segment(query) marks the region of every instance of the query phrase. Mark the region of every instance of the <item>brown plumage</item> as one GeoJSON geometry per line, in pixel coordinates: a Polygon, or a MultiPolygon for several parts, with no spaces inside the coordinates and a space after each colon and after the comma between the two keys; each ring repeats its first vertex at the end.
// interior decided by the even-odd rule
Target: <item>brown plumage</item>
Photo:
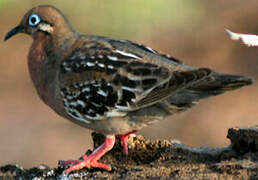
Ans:
{"type": "Polygon", "coordinates": [[[207,68],[195,68],[184,64],[180,61],[167,55],[163,55],[148,47],[128,41],[111,39],[111,38],[81,34],[73,29],[61,12],[52,6],[45,5],[35,7],[26,13],[19,25],[12,30],[6,35],[5,40],[20,32],[32,35],[33,42],[28,55],[28,65],[31,78],[41,99],[56,112],[63,117],[81,125],[103,134],[107,137],[105,143],[96,150],[88,157],[84,155],[84,160],[68,161],[64,164],[75,164],[66,171],[66,173],[86,167],[99,167],[110,171],[109,166],[96,161],[114,146],[115,135],[119,135],[124,145],[124,152],[127,153],[126,139],[128,135],[146,126],[167,116],[189,108],[203,98],[223,93],[252,83],[252,79],[244,76],[230,75],[214,72],[207,68]]]}

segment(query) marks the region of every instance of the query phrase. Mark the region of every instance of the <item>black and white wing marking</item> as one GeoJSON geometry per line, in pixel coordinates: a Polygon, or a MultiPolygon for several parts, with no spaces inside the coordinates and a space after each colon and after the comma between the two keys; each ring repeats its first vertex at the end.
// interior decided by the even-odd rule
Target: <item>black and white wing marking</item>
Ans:
{"type": "Polygon", "coordinates": [[[110,46],[106,46],[98,42],[90,42],[92,46],[82,46],[75,48],[71,54],[61,64],[61,70],[59,76],[61,93],[66,111],[69,115],[78,120],[88,122],[91,120],[102,120],[111,117],[124,116],[128,113],[153,104],[162,100],[175,92],[184,88],[188,87],[195,82],[209,75],[210,70],[206,69],[197,69],[184,72],[170,71],[164,67],[144,61],[142,55],[110,46]]]}
{"type": "Polygon", "coordinates": [[[61,96],[62,96],[65,109],[69,115],[78,120],[88,123],[90,123],[89,119],[90,120],[101,120],[106,118],[119,116],[123,116],[127,113],[120,112],[115,107],[117,103],[119,98],[119,94],[113,89],[112,85],[103,79],[99,80],[95,80],[88,82],[79,83],[75,83],[70,86],[61,89],[61,96]]]}

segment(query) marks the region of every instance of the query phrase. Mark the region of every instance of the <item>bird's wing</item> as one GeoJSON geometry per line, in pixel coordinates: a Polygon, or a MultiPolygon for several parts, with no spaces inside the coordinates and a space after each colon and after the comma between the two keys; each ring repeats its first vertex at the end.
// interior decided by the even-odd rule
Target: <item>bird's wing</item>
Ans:
{"type": "Polygon", "coordinates": [[[127,49],[114,47],[112,43],[94,38],[82,38],[81,42],[77,43],[72,50],[60,64],[60,72],[59,77],[61,94],[67,113],[79,120],[90,119],[101,120],[109,117],[124,116],[129,112],[151,105],[160,101],[167,97],[172,95],[182,89],[187,88],[210,74],[210,70],[205,68],[186,71],[172,71],[167,68],[147,60],[149,56],[138,53],[134,48],[134,52],[127,49]]]}
{"type": "Polygon", "coordinates": [[[258,35],[253,34],[249,34],[237,33],[231,31],[227,29],[225,29],[226,32],[232,40],[239,40],[246,45],[250,47],[257,47],[258,45],[258,35]]]}

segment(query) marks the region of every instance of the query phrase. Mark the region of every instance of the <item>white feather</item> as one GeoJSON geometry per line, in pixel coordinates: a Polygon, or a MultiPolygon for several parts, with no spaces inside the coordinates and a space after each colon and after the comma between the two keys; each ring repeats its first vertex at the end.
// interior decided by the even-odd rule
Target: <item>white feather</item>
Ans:
{"type": "Polygon", "coordinates": [[[124,56],[126,56],[131,57],[136,59],[140,59],[141,58],[133,54],[125,52],[118,50],[116,50],[114,51],[124,56]]]}
{"type": "Polygon", "coordinates": [[[249,34],[235,33],[227,29],[225,29],[226,33],[229,35],[230,39],[235,40],[239,40],[241,41],[246,45],[250,47],[251,46],[258,46],[258,35],[253,34],[249,34]]]}
{"type": "Polygon", "coordinates": [[[90,62],[87,62],[87,66],[90,67],[96,66],[95,65],[95,64],[90,62]]]}
{"type": "Polygon", "coordinates": [[[106,97],[107,97],[107,93],[100,89],[100,90],[97,91],[98,94],[103,96],[106,97]]]}
{"type": "Polygon", "coordinates": [[[118,58],[114,56],[107,56],[109,60],[113,61],[117,61],[118,58]]]}

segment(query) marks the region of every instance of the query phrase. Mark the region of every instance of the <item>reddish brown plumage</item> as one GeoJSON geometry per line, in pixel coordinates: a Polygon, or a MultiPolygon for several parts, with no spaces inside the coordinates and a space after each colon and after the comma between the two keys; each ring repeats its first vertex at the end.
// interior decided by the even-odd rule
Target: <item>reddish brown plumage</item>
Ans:
{"type": "Polygon", "coordinates": [[[43,33],[36,33],[33,38],[33,42],[30,48],[30,50],[28,56],[28,67],[32,81],[37,89],[37,91],[41,99],[45,102],[47,102],[49,98],[46,98],[47,95],[45,94],[49,94],[47,84],[48,84],[47,81],[48,81],[47,74],[44,73],[44,61],[47,57],[44,47],[48,43],[47,40],[47,39],[43,33]]]}
{"type": "Polygon", "coordinates": [[[28,56],[28,67],[30,75],[30,76],[39,96],[43,102],[49,106],[53,109],[59,114],[62,114],[63,108],[63,107],[59,100],[57,100],[58,98],[54,92],[55,92],[56,86],[53,86],[53,82],[55,79],[56,74],[54,68],[50,69],[46,65],[48,59],[48,55],[47,54],[46,49],[49,49],[50,43],[51,45],[50,39],[47,35],[42,32],[40,32],[33,35],[33,42],[30,48],[30,50],[28,56]],[[45,72],[48,71],[48,73],[45,72]]]}

